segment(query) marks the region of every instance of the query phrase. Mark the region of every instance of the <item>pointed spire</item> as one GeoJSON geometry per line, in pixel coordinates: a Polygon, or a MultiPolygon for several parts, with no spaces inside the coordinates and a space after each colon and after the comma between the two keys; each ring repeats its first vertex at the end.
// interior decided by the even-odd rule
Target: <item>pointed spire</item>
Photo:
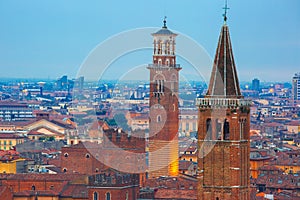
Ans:
{"type": "Polygon", "coordinates": [[[212,98],[242,98],[240,90],[238,78],[235,64],[233,54],[231,43],[228,26],[225,23],[222,27],[217,48],[210,80],[209,89],[208,87],[207,97],[212,98]]]}

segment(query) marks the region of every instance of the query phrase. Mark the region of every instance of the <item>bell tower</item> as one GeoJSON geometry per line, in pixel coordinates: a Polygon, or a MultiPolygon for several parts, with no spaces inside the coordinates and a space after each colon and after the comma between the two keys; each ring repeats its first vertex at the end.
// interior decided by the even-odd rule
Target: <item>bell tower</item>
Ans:
{"type": "Polygon", "coordinates": [[[250,161],[249,157],[250,151],[249,133],[250,127],[250,118],[249,114],[251,101],[243,98],[240,91],[239,83],[235,64],[233,54],[227,21],[226,12],[228,8],[225,6],[224,22],[221,31],[213,65],[208,91],[205,97],[197,99],[198,113],[198,147],[199,151],[198,158],[198,168],[199,172],[198,181],[198,200],[250,200],[250,161]]]}
{"type": "Polygon", "coordinates": [[[163,22],[163,27],[155,33],[152,34],[154,40],[153,43],[154,47],[153,56],[153,63],[147,67],[150,71],[150,115],[149,138],[149,178],[153,178],[161,176],[178,176],[178,125],[179,121],[178,117],[179,113],[178,108],[178,90],[179,72],[181,69],[180,65],[176,64],[175,46],[176,47],[175,39],[177,35],[168,29],[166,23],[166,17],[163,22]]]}

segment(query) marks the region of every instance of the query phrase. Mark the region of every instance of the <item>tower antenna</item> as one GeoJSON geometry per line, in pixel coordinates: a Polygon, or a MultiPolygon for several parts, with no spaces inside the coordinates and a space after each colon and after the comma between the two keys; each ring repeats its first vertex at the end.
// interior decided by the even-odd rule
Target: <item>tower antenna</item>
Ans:
{"type": "Polygon", "coordinates": [[[224,19],[224,23],[226,24],[227,18],[227,10],[229,10],[230,9],[227,4],[227,0],[225,0],[225,7],[222,8],[225,10],[225,11],[223,15],[224,19]]]}

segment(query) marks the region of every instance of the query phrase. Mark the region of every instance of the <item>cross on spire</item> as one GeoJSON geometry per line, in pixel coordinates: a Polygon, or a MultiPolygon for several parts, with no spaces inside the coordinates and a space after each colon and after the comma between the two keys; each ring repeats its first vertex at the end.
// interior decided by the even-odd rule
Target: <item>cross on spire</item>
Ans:
{"type": "Polygon", "coordinates": [[[224,19],[224,23],[226,23],[227,19],[227,10],[231,9],[227,6],[227,0],[225,0],[225,7],[222,8],[225,10],[225,11],[223,15],[224,19]]]}

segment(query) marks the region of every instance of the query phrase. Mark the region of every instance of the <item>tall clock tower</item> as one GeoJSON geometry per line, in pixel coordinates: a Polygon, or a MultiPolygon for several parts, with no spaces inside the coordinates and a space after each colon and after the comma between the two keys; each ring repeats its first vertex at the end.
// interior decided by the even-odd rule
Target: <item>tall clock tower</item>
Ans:
{"type": "Polygon", "coordinates": [[[153,178],[161,176],[178,176],[178,125],[179,121],[178,117],[179,113],[178,106],[178,92],[179,72],[181,69],[180,65],[176,64],[176,57],[175,52],[176,46],[175,39],[177,35],[168,29],[166,24],[166,20],[165,18],[163,26],[160,30],[152,34],[154,40],[153,62],[147,67],[150,71],[150,110],[149,145],[149,178],[153,178]]]}
{"type": "Polygon", "coordinates": [[[215,56],[208,91],[205,97],[197,99],[198,113],[198,150],[199,148],[198,163],[199,176],[198,185],[198,200],[250,200],[250,161],[249,157],[250,151],[249,131],[250,127],[250,101],[245,99],[241,94],[239,84],[231,43],[228,27],[226,23],[227,18],[225,11],[224,18],[224,24],[221,29],[218,45],[215,56]]]}

